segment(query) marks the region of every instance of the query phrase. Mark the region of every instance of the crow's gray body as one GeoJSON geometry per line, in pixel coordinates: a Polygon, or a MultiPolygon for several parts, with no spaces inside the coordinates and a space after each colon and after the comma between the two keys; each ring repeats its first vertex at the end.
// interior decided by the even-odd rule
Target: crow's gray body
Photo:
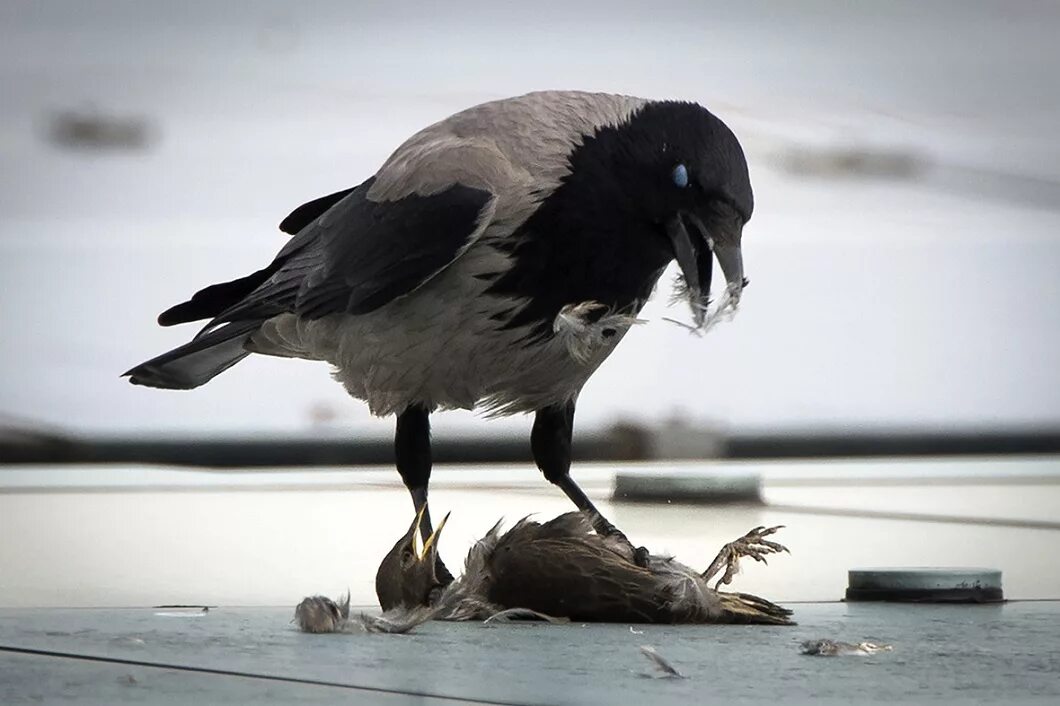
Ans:
{"type": "Polygon", "coordinates": [[[378,172],[367,198],[381,202],[397,200],[412,194],[431,195],[457,183],[485,190],[494,195],[465,251],[450,265],[412,293],[365,315],[338,314],[309,322],[289,313],[266,321],[247,346],[254,352],[327,361],[335,367],[334,376],[352,396],[367,402],[373,414],[387,416],[418,402],[429,409],[482,408],[497,414],[527,412],[570,401],[622,338],[628,324],[583,359],[576,358],[562,339],[553,338],[532,347],[520,345],[527,335],[525,328],[498,330],[495,317],[524,303],[506,297],[488,295],[489,275],[510,268],[511,258],[496,244],[508,239],[569,172],[568,156],[578,136],[591,134],[601,126],[621,124],[644,101],[631,97],[573,92],[542,92],[473,107],[422,130],[399,147],[378,172]]]}
{"type": "MultiPolygon", "coordinates": [[[[584,135],[625,122],[644,100],[624,96],[552,90],[479,105],[456,114],[417,133],[396,150],[376,174],[365,198],[378,203],[396,202],[413,195],[430,197],[457,183],[491,194],[456,258],[412,290],[365,314],[338,311],[313,319],[289,311],[261,320],[240,346],[230,346],[229,356],[248,352],[329,362],[349,394],[367,402],[373,415],[393,415],[416,403],[428,409],[481,408],[496,414],[527,412],[570,401],[622,338],[632,321],[620,319],[612,335],[592,346],[586,355],[572,355],[571,342],[556,336],[525,347],[529,327],[499,328],[497,319],[525,304],[517,298],[489,294],[490,278],[512,266],[510,238],[569,172],[568,156],[584,135]]],[[[342,227],[342,201],[306,228],[324,230],[342,227]]],[[[273,278],[285,277],[283,268],[273,278]]]]}
{"type": "Polygon", "coordinates": [[[423,287],[412,297],[399,299],[365,316],[335,315],[307,322],[289,313],[269,320],[252,336],[247,347],[254,352],[327,361],[333,365],[333,375],[353,397],[366,401],[372,414],[383,416],[399,413],[413,403],[432,409],[484,409],[496,414],[527,412],[573,400],[585,382],[621,339],[624,330],[595,347],[591,358],[577,359],[562,339],[554,338],[529,347],[521,344],[527,333],[519,329],[497,331],[492,316],[513,306],[513,301],[482,296],[487,284],[474,278],[479,255],[490,260],[489,246],[481,245],[423,287]]]}
{"type": "Polygon", "coordinates": [[[410,296],[397,299],[378,310],[364,315],[335,314],[318,320],[305,320],[289,313],[267,320],[251,338],[247,348],[260,353],[328,361],[334,368],[334,376],[353,397],[366,401],[372,413],[381,416],[399,413],[413,403],[432,409],[485,409],[498,414],[526,412],[572,400],[595,369],[610,354],[629,326],[597,345],[588,359],[576,358],[563,338],[552,338],[528,347],[522,344],[527,335],[525,328],[498,330],[494,316],[519,304],[510,298],[485,295],[489,283],[475,276],[507,266],[504,256],[491,247],[489,230],[466,254],[410,296]]]}

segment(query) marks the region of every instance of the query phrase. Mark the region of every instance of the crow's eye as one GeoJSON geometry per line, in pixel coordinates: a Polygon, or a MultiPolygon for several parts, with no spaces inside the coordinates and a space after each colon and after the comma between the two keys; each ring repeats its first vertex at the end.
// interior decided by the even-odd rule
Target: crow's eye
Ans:
{"type": "Polygon", "coordinates": [[[689,184],[689,177],[687,167],[683,164],[677,164],[672,171],[672,179],[675,185],[680,188],[686,188],[689,184]]]}

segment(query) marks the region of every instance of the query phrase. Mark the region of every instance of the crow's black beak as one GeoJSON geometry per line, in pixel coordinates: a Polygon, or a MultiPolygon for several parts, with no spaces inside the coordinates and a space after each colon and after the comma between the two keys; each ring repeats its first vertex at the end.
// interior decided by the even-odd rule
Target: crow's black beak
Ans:
{"type": "MultiPolygon", "coordinates": [[[[741,245],[742,237],[742,222],[736,218],[712,221],[713,228],[708,228],[702,219],[692,212],[685,216],[696,230],[701,240],[717,260],[724,275],[729,296],[736,302],[738,302],[743,289],[749,283],[744,274],[741,245]]],[[[709,291],[709,275],[707,279],[709,291]]],[[[709,260],[709,255],[703,258],[709,260]]]]}
{"type": "Polygon", "coordinates": [[[666,223],[666,230],[675,258],[683,275],[688,296],[697,325],[702,321],[702,313],[699,309],[705,310],[709,293],[711,273],[711,260],[706,241],[701,238],[693,240],[688,231],[682,214],[677,214],[666,223]],[[703,265],[705,253],[705,268],[703,265]]]}
{"type": "Polygon", "coordinates": [[[701,252],[700,265],[700,278],[701,282],[705,279],[707,283],[704,287],[704,294],[709,298],[710,276],[703,277],[703,270],[710,271],[710,252],[717,259],[725,279],[725,286],[732,305],[738,304],[744,287],[749,283],[743,275],[743,252],[740,247],[743,236],[743,222],[737,217],[711,219],[709,228],[696,213],[686,213],[685,217],[700,237],[700,243],[705,244],[705,252],[701,252]]]}
{"type": "Polygon", "coordinates": [[[703,325],[709,303],[713,269],[713,257],[717,257],[727,280],[731,283],[730,275],[736,277],[742,289],[743,277],[738,243],[735,254],[739,275],[733,269],[734,265],[732,249],[724,247],[719,251],[717,244],[701,220],[693,214],[679,213],[667,223],[667,234],[686,284],[688,297],[696,326],[703,325]],[[686,222],[692,226],[695,235],[690,234],[686,222]]]}
{"type": "Polygon", "coordinates": [[[690,236],[681,215],[679,213],[667,223],[667,234],[672,246],[674,255],[679,265],[690,293],[697,295],[701,292],[701,285],[697,260],[697,249],[690,236]]]}

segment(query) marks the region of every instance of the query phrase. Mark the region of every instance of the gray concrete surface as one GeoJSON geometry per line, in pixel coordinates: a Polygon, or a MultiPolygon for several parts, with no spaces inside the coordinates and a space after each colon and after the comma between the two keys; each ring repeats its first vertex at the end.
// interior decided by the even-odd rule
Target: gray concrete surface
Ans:
{"type": "Polygon", "coordinates": [[[290,608],[215,609],[204,615],[170,610],[62,610],[0,609],[0,702],[8,704],[74,701],[79,703],[310,702],[349,700],[361,703],[442,703],[446,700],[517,704],[901,702],[936,703],[1056,703],[1060,692],[1060,602],[1027,602],[985,606],[793,604],[799,624],[793,627],[729,626],[639,626],[426,624],[410,635],[306,635],[292,628],[290,608]],[[813,657],[800,654],[799,641],[824,637],[854,642],[868,640],[893,644],[894,650],[870,656],[813,657]],[[663,679],[638,650],[639,645],[651,645],[687,678],[663,679]]]}
{"type": "MultiPolygon", "coordinates": [[[[1051,558],[1060,504],[1059,458],[933,459],[579,466],[576,472],[592,497],[633,537],[657,551],[671,551],[686,562],[705,565],[721,545],[757,524],[787,524],[781,539],[793,549],[764,566],[749,562],[732,586],[794,607],[799,625],[791,628],[722,626],[497,626],[430,623],[411,635],[303,635],[289,623],[294,606],[306,594],[351,591],[357,604],[373,604],[372,577],[379,559],[408,521],[410,503],[393,469],[221,472],[143,467],[1,468],[0,486],[0,704],[39,703],[441,703],[473,700],[514,704],[815,702],[1052,703],[1060,696],[1060,568],[1051,558]],[[1002,570],[1007,597],[1053,599],[984,606],[879,605],[811,602],[841,597],[851,567],[908,566],[991,566],[1002,570]],[[608,499],[615,472],[674,473],[760,475],[765,505],[714,506],[612,503],[608,499]],[[799,655],[799,641],[818,638],[892,643],[894,651],[863,657],[811,657],[799,655]],[[637,648],[651,644],[688,679],[661,680],[637,648]],[[208,613],[139,607],[174,603],[281,607],[217,607],[208,613]]],[[[468,545],[503,514],[512,520],[533,511],[547,517],[569,509],[569,503],[528,467],[437,470],[431,502],[453,512],[442,553],[455,569],[468,545]]]]}

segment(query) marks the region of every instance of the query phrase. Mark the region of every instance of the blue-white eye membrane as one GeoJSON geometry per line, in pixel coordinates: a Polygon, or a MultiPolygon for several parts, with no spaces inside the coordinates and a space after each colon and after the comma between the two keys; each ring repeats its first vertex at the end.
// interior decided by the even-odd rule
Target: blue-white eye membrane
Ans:
{"type": "Polygon", "coordinates": [[[689,184],[689,177],[687,169],[684,164],[679,164],[674,167],[672,174],[672,178],[675,185],[680,188],[686,188],[689,184]]]}

